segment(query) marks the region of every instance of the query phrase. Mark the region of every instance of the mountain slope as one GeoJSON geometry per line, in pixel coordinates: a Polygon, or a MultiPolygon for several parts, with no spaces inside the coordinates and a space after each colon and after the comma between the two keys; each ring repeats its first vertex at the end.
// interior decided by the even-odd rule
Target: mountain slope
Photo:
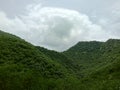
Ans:
{"type": "MultiPolygon", "coordinates": [[[[15,36],[14,36],[7,34],[1,32],[0,35],[0,46],[1,44],[0,49],[0,63],[3,64],[9,63],[16,64],[21,64],[25,65],[30,68],[37,69],[41,72],[44,70],[48,70],[48,72],[50,68],[56,67],[56,69],[59,68],[59,69],[55,71],[57,72],[52,72],[52,74],[55,73],[57,73],[58,70],[58,73],[61,66],[57,63],[54,62],[38,50],[35,47],[21,39],[15,36]]],[[[44,73],[43,76],[45,76],[44,73]]]]}
{"type": "Polygon", "coordinates": [[[115,39],[111,39],[105,42],[99,42],[95,41],[89,42],[80,42],[66,51],[61,53],[54,51],[48,50],[44,48],[36,46],[34,46],[20,38],[10,34],[0,31],[0,90],[53,90],[67,90],[65,89],[72,90],[119,90],[120,84],[120,40],[115,39]]]}
{"type": "Polygon", "coordinates": [[[74,78],[68,71],[66,67],[63,66],[57,62],[53,60],[47,56],[39,50],[34,46],[21,39],[20,38],[10,34],[0,31],[0,86],[0,90],[22,90],[20,89],[29,90],[39,90],[49,89],[49,88],[53,90],[53,89],[63,87],[61,88],[67,87],[67,84],[63,86],[61,85],[66,82],[66,79],[73,77],[74,78]],[[62,84],[60,85],[59,85],[60,83],[62,84]]]}
{"type": "Polygon", "coordinates": [[[100,59],[102,52],[101,54],[101,49],[100,51],[102,44],[103,46],[103,42],[92,41],[90,42],[81,42],[77,43],[77,44],[66,51],[63,52],[63,54],[67,56],[67,57],[72,59],[76,64],[78,69],[80,72],[80,74],[78,71],[79,75],[85,76],[84,75],[84,74],[88,74],[86,71],[92,72],[91,71],[87,69],[92,69],[92,67],[96,66],[97,63],[99,63],[99,57],[100,59]]]}
{"type": "Polygon", "coordinates": [[[81,90],[119,90],[120,88],[120,61],[118,60],[114,61],[113,63],[109,63],[99,68],[94,71],[88,76],[82,79],[80,84],[81,90]]]}
{"type": "MultiPolygon", "coordinates": [[[[40,51],[41,52],[43,53],[51,59],[56,62],[57,62],[63,66],[66,67],[69,72],[75,74],[73,75],[77,75],[79,71],[77,67],[78,64],[75,63],[75,61],[67,57],[62,53],[51,50],[46,49],[42,47],[37,46],[37,47],[40,51]]],[[[76,76],[79,77],[81,76],[76,76]]]]}
{"type": "Polygon", "coordinates": [[[45,54],[47,56],[53,60],[58,62],[59,63],[60,63],[65,66],[65,67],[70,68],[70,66],[72,66],[73,61],[68,59],[64,54],[51,50],[46,49],[42,47],[37,46],[37,49],[41,50],[39,51],[45,54]]]}
{"type": "Polygon", "coordinates": [[[85,71],[87,71],[91,72],[91,70],[94,71],[93,69],[100,67],[102,66],[100,65],[106,65],[104,64],[110,63],[120,57],[119,54],[120,56],[120,40],[115,39],[111,39],[105,42],[99,42],[95,41],[87,42],[80,42],[66,51],[62,53],[65,55],[69,58],[70,58],[78,64],[79,71],[80,69],[82,73],[83,72],[89,74],[85,71]]]}
{"type": "Polygon", "coordinates": [[[68,57],[73,59],[77,63],[78,63],[79,72],[84,76],[81,81],[81,88],[84,88],[80,90],[119,90],[120,84],[120,40],[115,39],[111,39],[105,42],[79,42],[79,43],[68,50],[64,52],[63,53],[68,57]],[[87,89],[86,87],[87,84],[87,89]],[[74,56],[76,57],[73,57],[74,56]]]}

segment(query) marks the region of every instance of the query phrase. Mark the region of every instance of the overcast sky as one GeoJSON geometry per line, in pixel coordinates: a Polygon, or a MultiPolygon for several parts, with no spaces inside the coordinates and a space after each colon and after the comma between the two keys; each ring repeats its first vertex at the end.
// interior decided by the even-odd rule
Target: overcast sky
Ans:
{"type": "Polygon", "coordinates": [[[110,38],[120,38],[120,0],[0,0],[0,29],[7,32],[14,34],[18,36],[35,45],[40,46],[46,47],[46,48],[55,50],[60,51],[66,50],[67,49],[75,44],[80,41],[88,41],[95,40],[104,41],[110,38]]]}

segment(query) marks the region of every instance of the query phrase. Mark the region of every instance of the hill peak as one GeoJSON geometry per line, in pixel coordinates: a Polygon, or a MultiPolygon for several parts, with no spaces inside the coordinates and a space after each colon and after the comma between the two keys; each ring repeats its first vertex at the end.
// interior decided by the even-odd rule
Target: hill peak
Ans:
{"type": "Polygon", "coordinates": [[[120,42],[120,39],[110,39],[105,42],[120,42]]]}

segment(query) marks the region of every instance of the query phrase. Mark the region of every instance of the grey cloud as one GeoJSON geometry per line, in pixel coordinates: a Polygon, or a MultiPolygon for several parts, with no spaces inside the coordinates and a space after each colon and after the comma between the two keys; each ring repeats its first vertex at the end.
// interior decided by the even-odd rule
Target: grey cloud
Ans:
{"type": "Polygon", "coordinates": [[[31,5],[28,11],[27,11],[28,13],[24,15],[21,15],[12,19],[9,18],[3,13],[4,12],[0,13],[0,20],[1,29],[8,32],[12,33],[19,36],[27,41],[32,43],[32,44],[46,47],[50,49],[53,49],[58,51],[62,51],[70,47],[76,43],[81,40],[106,40],[109,36],[106,32],[102,27],[101,25],[95,24],[91,21],[87,15],[79,13],[79,12],[72,10],[60,8],[44,7],[43,7],[39,4],[37,5],[31,5]]]}

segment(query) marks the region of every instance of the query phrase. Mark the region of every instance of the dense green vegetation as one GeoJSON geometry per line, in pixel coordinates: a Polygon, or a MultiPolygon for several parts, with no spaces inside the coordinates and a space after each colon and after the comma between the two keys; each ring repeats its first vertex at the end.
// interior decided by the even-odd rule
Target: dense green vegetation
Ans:
{"type": "Polygon", "coordinates": [[[13,35],[7,34],[9,33],[0,32],[0,90],[20,90],[24,89],[31,90],[49,89],[50,88],[52,90],[57,87],[60,90],[61,90],[61,87],[65,88],[68,85],[63,83],[65,83],[71,79],[74,78],[74,75],[70,74],[65,67],[50,58],[43,53],[35,47],[29,43],[13,35]],[[66,86],[62,86],[63,85],[66,85],[66,86]],[[57,86],[58,85],[59,85],[61,86],[57,86]]]}
{"type": "Polygon", "coordinates": [[[80,84],[84,86],[84,88],[83,90],[115,90],[119,90],[120,88],[120,40],[115,39],[111,39],[105,42],[98,42],[94,41],[90,42],[80,42],[68,50],[64,52],[63,53],[68,57],[73,59],[77,63],[78,63],[79,72],[81,73],[84,78],[80,81],[84,83],[80,84]],[[83,85],[87,85],[87,88],[85,89],[86,86],[83,85]]]}
{"type": "Polygon", "coordinates": [[[67,90],[119,90],[120,88],[120,40],[115,39],[111,39],[106,42],[99,42],[95,41],[89,42],[80,42],[66,51],[65,51],[61,53],[43,48],[42,47],[34,46],[31,44],[20,38],[10,34],[0,31],[0,90],[67,90]]]}

